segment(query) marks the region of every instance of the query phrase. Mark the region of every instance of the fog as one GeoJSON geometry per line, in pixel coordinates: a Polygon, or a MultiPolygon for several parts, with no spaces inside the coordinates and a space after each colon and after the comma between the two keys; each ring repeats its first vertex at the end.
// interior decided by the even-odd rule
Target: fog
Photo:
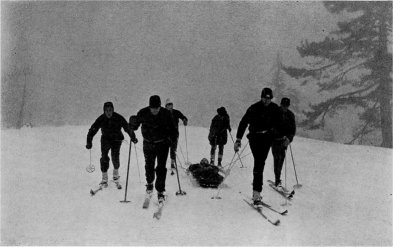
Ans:
{"type": "MultiPolygon", "coordinates": [[[[104,101],[113,101],[116,111],[127,119],[141,108],[147,106],[149,97],[154,94],[160,95],[163,102],[169,97],[173,100],[175,108],[183,112],[189,119],[189,125],[208,127],[218,107],[225,106],[230,115],[232,128],[236,128],[239,121],[249,105],[259,100],[262,88],[271,85],[272,69],[278,53],[287,65],[296,65],[301,60],[295,48],[303,39],[314,40],[322,39],[336,26],[337,18],[329,14],[320,2],[180,2],[175,1],[143,2],[139,1],[125,2],[57,2],[2,2],[2,65],[1,98],[2,128],[15,127],[21,123],[35,126],[50,125],[72,125],[91,124],[102,112],[104,101]]],[[[299,93],[297,108],[301,110],[317,95],[303,87],[299,93]]],[[[275,98],[276,103],[281,99],[275,98]]]]}

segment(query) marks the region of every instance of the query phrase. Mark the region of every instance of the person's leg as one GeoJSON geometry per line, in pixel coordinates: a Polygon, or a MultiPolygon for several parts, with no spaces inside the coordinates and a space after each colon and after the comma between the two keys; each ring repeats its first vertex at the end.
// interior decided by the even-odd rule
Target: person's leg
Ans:
{"type": "Polygon", "coordinates": [[[107,171],[109,168],[109,164],[110,160],[108,156],[109,151],[111,147],[110,143],[106,142],[101,142],[101,154],[100,163],[100,167],[102,174],[102,180],[101,184],[106,185],[107,187],[108,177],[107,171]]]}
{"type": "Polygon", "coordinates": [[[222,163],[224,149],[224,145],[219,145],[218,148],[219,146],[218,155],[218,166],[222,166],[221,162],[222,163]]]}
{"type": "Polygon", "coordinates": [[[155,144],[146,142],[143,142],[143,149],[145,160],[145,175],[147,184],[146,186],[146,190],[148,191],[152,191],[153,189],[153,184],[155,177],[155,168],[154,170],[155,164],[155,160],[157,156],[157,154],[155,148],[155,144]]]}
{"type": "Polygon", "coordinates": [[[285,149],[286,149],[282,144],[282,142],[278,141],[274,141],[272,145],[272,152],[274,160],[274,167],[275,181],[275,185],[277,186],[280,184],[281,180],[281,173],[285,157],[285,149]]]}
{"type": "Polygon", "coordinates": [[[114,169],[113,172],[113,180],[118,180],[120,176],[118,170],[120,166],[120,150],[122,142],[120,141],[115,141],[112,143],[111,152],[111,156],[114,169]]]}
{"type": "Polygon", "coordinates": [[[214,145],[211,145],[210,158],[210,164],[213,165],[214,165],[215,158],[215,154],[216,148],[218,146],[214,145]]]}
{"type": "Polygon", "coordinates": [[[165,186],[167,170],[166,165],[168,154],[169,149],[169,145],[165,143],[158,143],[160,144],[156,144],[157,160],[156,174],[157,178],[156,177],[155,187],[158,193],[163,193],[165,190],[165,186]]]}
{"type": "Polygon", "coordinates": [[[178,142],[178,138],[176,138],[176,139],[172,141],[170,148],[170,152],[171,164],[171,168],[175,168],[176,156],[178,142]]]}
{"type": "Polygon", "coordinates": [[[252,153],[254,157],[253,180],[253,190],[259,192],[263,191],[262,190],[263,180],[263,174],[265,163],[265,161],[268,155],[268,153],[270,149],[270,143],[267,141],[262,139],[262,137],[260,137],[256,138],[250,139],[250,142],[249,142],[252,153]]]}

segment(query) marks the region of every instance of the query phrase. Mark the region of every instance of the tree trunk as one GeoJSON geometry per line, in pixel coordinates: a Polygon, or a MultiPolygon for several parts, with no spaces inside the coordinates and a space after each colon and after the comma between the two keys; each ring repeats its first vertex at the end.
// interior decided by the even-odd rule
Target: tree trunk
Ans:
{"type": "MultiPolygon", "coordinates": [[[[382,12],[387,14],[381,14],[380,29],[380,50],[376,52],[379,54],[376,56],[378,67],[378,71],[380,75],[379,79],[380,81],[379,93],[380,97],[380,110],[381,124],[382,140],[381,147],[392,148],[393,143],[392,142],[392,80],[390,74],[392,70],[391,65],[392,65],[388,51],[388,46],[389,42],[387,38],[388,37],[388,33],[387,29],[388,25],[386,20],[389,16],[390,11],[382,12]]],[[[391,10],[391,8],[387,8],[387,10],[391,10]]]]}

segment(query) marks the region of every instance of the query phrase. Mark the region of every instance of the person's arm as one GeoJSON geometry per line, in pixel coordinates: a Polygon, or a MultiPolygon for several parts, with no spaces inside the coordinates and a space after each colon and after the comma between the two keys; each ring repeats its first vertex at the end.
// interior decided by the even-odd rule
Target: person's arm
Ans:
{"type": "Polygon", "coordinates": [[[295,116],[292,112],[288,112],[291,114],[289,114],[290,116],[289,121],[290,119],[289,124],[289,135],[287,136],[290,141],[291,142],[292,142],[294,137],[296,133],[296,123],[295,116]]]}
{"type": "Polygon", "coordinates": [[[242,118],[240,122],[237,130],[236,139],[240,141],[242,138],[244,134],[246,129],[250,122],[250,118],[252,113],[251,114],[251,109],[249,108],[246,113],[242,118]]]}
{"type": "Polygon", "coordinates": [[[87,149],[91,149],[92,147],[92,142],[93,138],[100,128],[101,127],[101,123],[103,119],[103,118],[102,114],[101,116],[97,118],[90,128],[87,135],[86,146],[87,149]]]}
{"type": "Polygon", "coordinates": [[[137,139],[134,132],[123,116],[120,116],[121,125],[125,132],[129,135],[132,142],[137,143],[138,140],[137,139]]]}

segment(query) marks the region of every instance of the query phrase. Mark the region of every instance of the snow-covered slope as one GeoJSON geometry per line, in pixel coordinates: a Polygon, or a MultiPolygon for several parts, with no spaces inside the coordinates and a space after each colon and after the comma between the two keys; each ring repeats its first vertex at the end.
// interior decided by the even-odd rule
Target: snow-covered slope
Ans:
{"type": "MultiPolygon", "coordinates": [[[[121,178],[124,188],[118,191],[113,184],[93,197],[89,195],[90,188],[96,187],[101,178],[99,167],[100,149],[100,133],[93,140],[92,161],[97,171],[88,174],[85,169],[89,164],[89,151],[84,148],[88,126],[27,128],[19,130],[1,130],[1,245],[8,245],[392,245],[392,150],[365,146],[350,146],[296,137],[292,146],[299,183],[304,186],[297,190],[293,200],[288,203],[267,185],[267,179],[273,179],[272,155],[268,156],[264,176],[264,200],[276,207],[286,208],[289,212],[287,216],[281,216],[264,209],[267,216],[281,220],[280,226],[273,226],[247,205],[242,199],[251,195],[251,184],[253,161],[249,148],[245,149],[242,160],[244,169],[238,161],[219,193],[222,199],[210,199],[217,194],[217,189],[204,189],[197,186],[196,182],[181,169],[180,178],[182,189],[188,193],[184,196],[175,196],[178,189],[176,176],[167,175],[167,192],[169,196],[160,221],[152,218],[156,201],[154,196],[149,210],[142,209],[145,188],[144,171],[144,162],[140,132],[136,133],[141,142],[131,149],[130,175],[127,198],[131,203],[119,203],[124,199],[129,143],[124,141],[121,151],[121,178]]],[[[187,151],[185,143],[185,131],[181,125],[179,156],[183,164],[188,151],[189,162],[195,163],[210,155],[206,129],[197,127],[187,127],[187,151]]],[[[288,152],[287,173],[287,188],[296,183],[291,157],[288,152]]],[[[224,163],[228,164],[233,156],[233,146],[230,139],[225,148],[224,163]]],[[[243,138],[243,148],[248,141],[243,138]]]]}

